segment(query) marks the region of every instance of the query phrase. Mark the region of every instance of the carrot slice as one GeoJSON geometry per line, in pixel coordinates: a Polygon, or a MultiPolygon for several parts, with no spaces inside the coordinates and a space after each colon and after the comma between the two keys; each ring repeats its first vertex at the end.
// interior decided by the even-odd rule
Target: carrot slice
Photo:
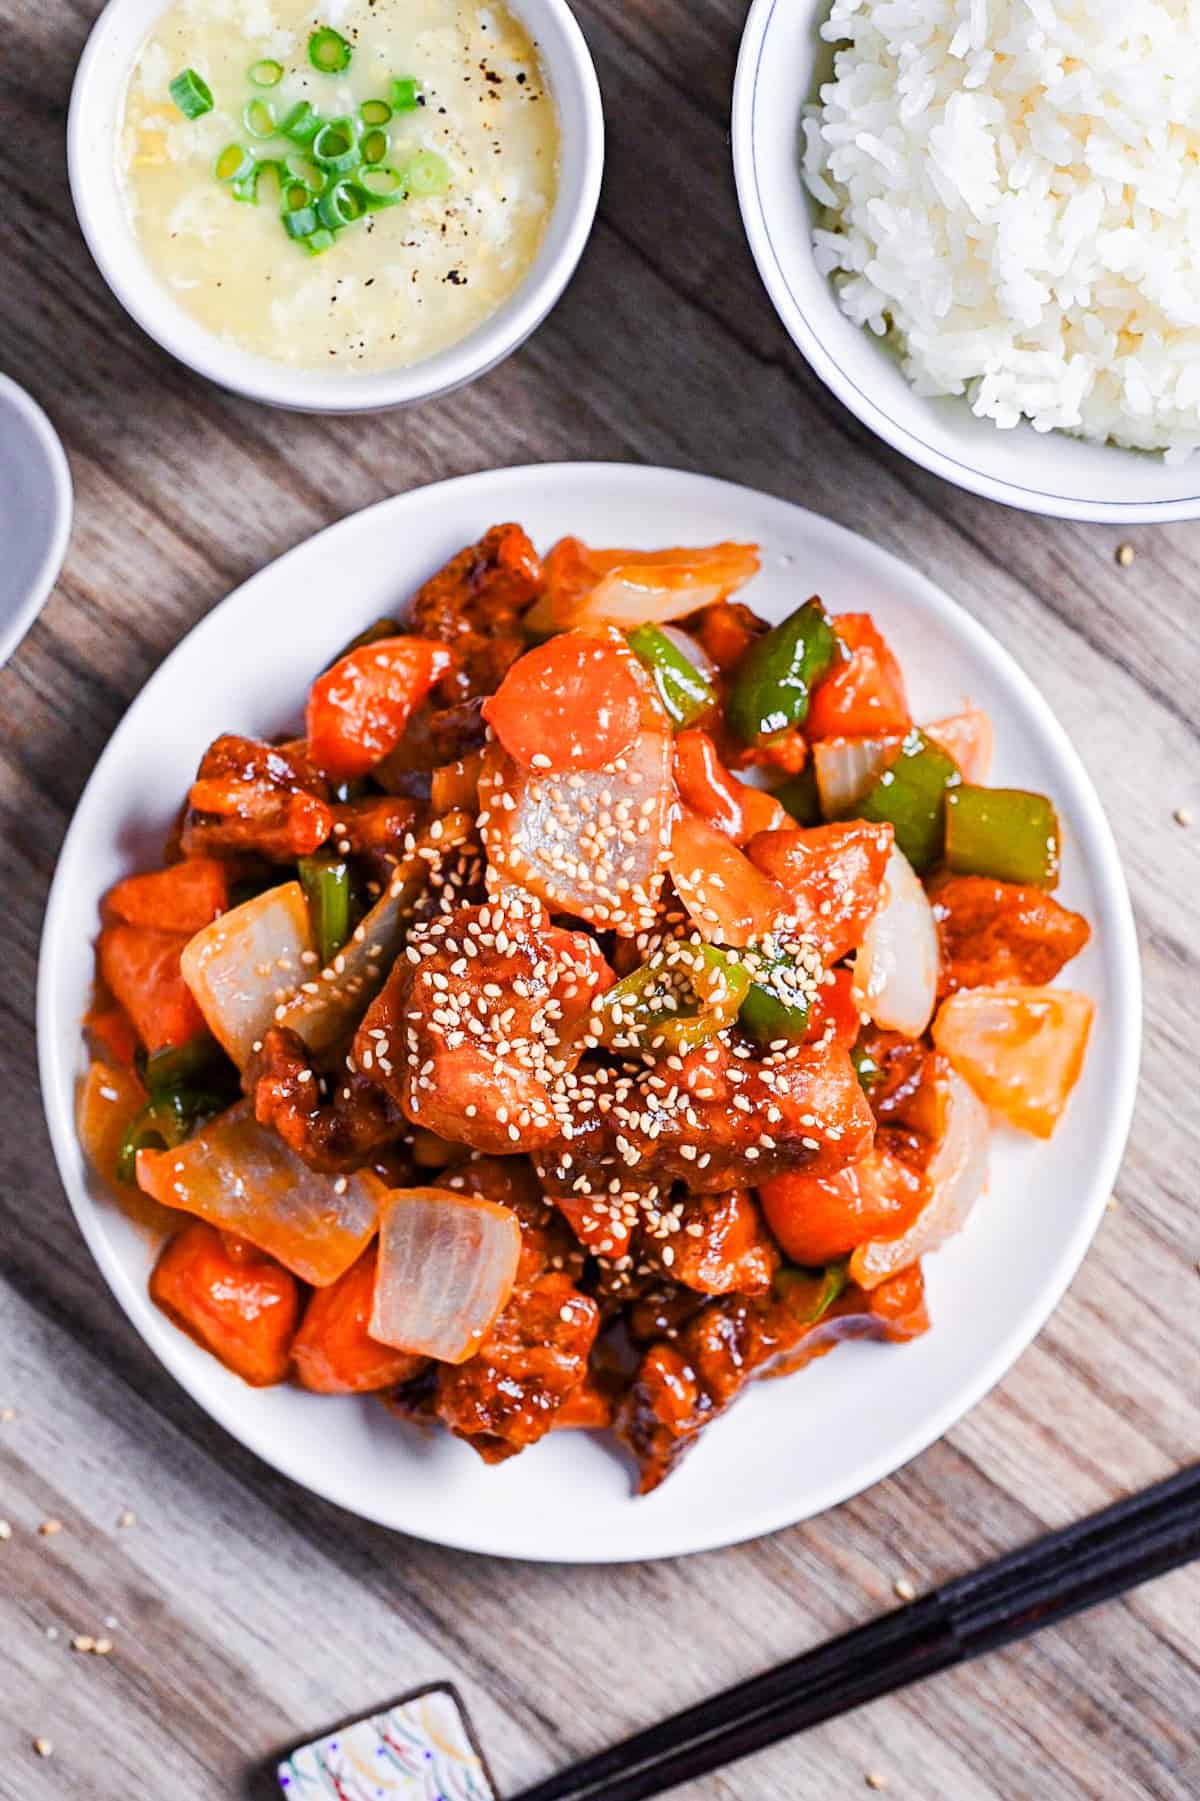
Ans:
{"type": "Polygon", "coordinates": [[[980,708],[968,707],[959,713],[922,726],[923,734],[954,759],[966,783],[978,785],[987,783],[990,772],[993,744],[993,729],[989,715],[980,708]]]}
{"type": "Polygon", "coordinates": [[[230,1252],[218,1230],[197,1222],[172,1238],[163,1250],[149,1281],[150,1298],[181,1328],[252,1386],[265,1386],[282,1381],[287,1376],[291,1343],[299,1312],[299,1286],[293,1276],[260,1252],[250,1257],[230,1252]]]}
{"type": "Polygon", "coordinates": [[[102,929],[97,945],[100,973],[110,991],[129,1016],[146,1050],[153,1051],[186,1043],[205,1031],[205,1022],[180,971],[180,955],[190,936],[186,933],[170,933],[120,922],[102,929]]]}
{"type": "Polygon", "coordinates": [[[770,1229],[787,1256],[798,1264],[814,1267],[832,1262],[873,1239],[898,1237],[912,1225],[930,1198],[929,1181],[902,1161],[886,1146],[878,1141],[867,1156],[832,1173],[802,1170],[774,1177],[760,1187],[760,1198],[770,1229]]]}
{"type": "Polygon", "coordinates": [[[106,1062],[129,1068],[133,1065],[138,1045],[138,1035],[129,1016],[121,1006],[114,1004],[107,1006],[93,1006],[83,1021],[85,1028],[104,1054],[106,1062]]]}
{"type": "Polygon", "coordinates": [[[370,1392],[395,1385],[416,1373],[425,1360],[378,1342],[367,1331],[374,1299],[378,1254],[373,1245],[330,1287],[314,1291],[292,1347],[293,1366],[303,1387],[322,1393],[370,1392]]]}
{"type": "Polygon", "coordinates": [[[911,721],[900,663],[868,613],[836,615],[833,621],[839,638],[850,653],[847,660],[835,666],[815,687],[805,725],[806,736],[813,740],[834,736],[878,735],[882,733],[907,731],[911,721]]]}
{"type": "Polygon", "coordinates": [[[628,653],[611,640],[582,633],[566,633],[531,649],[511,667],[496,693],[484,703],[483,715],[511,756],[524,768],[559,771],[596,770],[614,762],[633,742],[641,725],[642,689],[628,653]]]}
{"type": "Polygon", "coordinates": [[[228,907],[228,875],[226,866],[215,858],[198,857],[187,859],[163,869],[130,876],[114,886],[103,899],[104,917],[162,931],[194,933],[207,925],[228,907]]]}
{"type": "Polygon", "coordinates": [[[439,680],[457,661],[450,647],[425,638],[407,636],[377,641],[345,655],[313,683],[307,707],[306,726],[309,754],[314,764],[334,780],[343,781],[362,776],[391,751],[403,736],[413,712],[439,680]]]}

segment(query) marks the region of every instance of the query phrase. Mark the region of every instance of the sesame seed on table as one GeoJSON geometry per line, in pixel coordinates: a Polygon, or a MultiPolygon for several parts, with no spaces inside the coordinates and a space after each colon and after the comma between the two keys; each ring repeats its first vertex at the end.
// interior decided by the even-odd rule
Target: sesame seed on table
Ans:
{"type": "MultiPolygon", "coordinates": [[[[18,1801],[217,1801],[274,1794],[260,1769],[278,1748],[411,1687],[446,1677],[459,1683],[504,1792],[1194,1459],[1200,1446],[1200,1304],[1194,1173],[1200,1158],[1195,897],[1200,883],[1200,783],[1196,609],[1200,524],[1137,529],[1129,542],[1116,530],[1020,516],[939,483],[878,444],[831,399],[791,348],[760,287],[738,221],[726,139],[740,0],[579,0],[609,110],[608,173],[596,233],[567,296],[523,351],[479,383],[417,411],[357,421],[275,413],[216,391],[167,359],[116,307],[82,244],[61,169],[70,77],[99,1],[47,8],[0,0],[7,36],[2,92],[11,141],[0,282],[0,360],[47,409],[65,440],[77,489],[75,532],[60,584],[1,679],[0,806],[8,878],[3,922],[5,1131],[0,1139],[0,1796],[18,1801]],[[1033,674],[1078,747],[1113,821],[1139,918],[1147,991],[1142,1094],[1117,1199],[1066,1299],[1018,1365],[946,1439],[863,1497],[768,1540],[661,1566],[562,1569],[461,1556],[362,1524],[289,1484],[224,1435],[161,1369],[120,1312],[77,1232],[58,1183],[40,1110],[33,1021],[37,936],[58,847],[91,765],[134,694],[180,636],[234,585],[326,523],[398,490],[486,466],[580,457],[683,465],[783,494],[868,535],[956,594],[1033,674]]],[[[1188,1570],[1011,1650],[897,1696],[677,1791],[691,1801],[814,1801],[884,1790],[895,1801],[1193,1799],[1199,1791],[1200,1573],[1188,1570]]],[[[646,1214],[646,1190],[618,1176],[585,1203],[599,1235],[646,1214]]],[[[614,834],[643,834],[611,801],[613,825],[598,823],[622,900],[614,834]]],[[[661,1209],[654,1225],[665,1252],[684,1240],[661,1209]]]]}

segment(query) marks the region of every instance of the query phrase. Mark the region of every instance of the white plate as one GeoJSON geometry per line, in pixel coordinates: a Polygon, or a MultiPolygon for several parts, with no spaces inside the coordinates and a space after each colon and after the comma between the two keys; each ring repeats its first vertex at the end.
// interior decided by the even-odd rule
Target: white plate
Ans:
{"type": "Polygon", "coordinates": [[[832,51],[819,38],[819,28],[830,12],[831,0],[753,0],[740,50],[732,111],[732,143],[739,202],[751,249],[766,288],[790,336],[826,385],[869,428],[908,458],[963,488],[1023,510],[1109,524],[1195,518],[1200,512],[1200,452],[1182,465],[1167,465],[1160,456],[1082,440],[1059,431],[1038,434],[1028,423],[1008,431],[974,415],[964,398],[924,398],[908,382],[892,349],[843,314],[830,281],[816,266],[811,235],[817,212],[801,179],[799,139],[802,110],[832,70],[832,51]]]}
{"type": "Polygon", "coordinates": [[[266,1461],[320,1495],[373,1520],[446,1545],[527,1558],[574,1561],[639,1559],[697,1551],[762,1534],[830,1507],[891,1472],[945,1431],[999,1378],[1038,1331],[1084,1255],[1117,1172],[1133,1104],[1140,1035],[1140,972],[1129,903],[1110,830],[1074,750],[1027,678],[985,631],[928,581],[850,532],[780,500],[691,474],[631,466],[551,465],[468,476],[384,502],[323,532],[250,579],[185,638],[132,706],[95,769],[65,842],[47,912],[39,974],[40,1064],[45,1105],[63,1182],[89,1245],[115,1294],[151,1348],[205,1409],[266,1461]],[[900,653],[918,718],[952,712],[967,695],[991,711],[997,734],[996,780],[1049,791],[1064,822],[1063,899],[1093,921],[1094,941],[1068,974],[1096,1000],[1097,1018],[1084,1078],[1050,1146],[997,1134],[992,1191],[961,1238],[927,1264],[933,1331],[912,1346],[850,1344],[793,1378],[753,1388],[651,1498],[632,1497],[629,1464],[603,1437],[565,1431],[499,1468],[487,1468],[465,1444],[395,1422],[377,1402],[248,1388],[163,1319],[146,1297],[151,1248],[86,1171],[73,1126],[73,1091],[84,1064],[78,1021],[88,1002],[99,896],[140,860],[153,859],[208,740],[224,729],[268,734],[295,724],[311,676],[361,626],[402,605],[422,579],[494,521],[521,520],[541,548],[568,531],[601,543],[701,543],[724,537],[759,541],[765,566],[747,596],[761,613],[778,617],[816,589],[835,610],[868,605],[900,653]]]}

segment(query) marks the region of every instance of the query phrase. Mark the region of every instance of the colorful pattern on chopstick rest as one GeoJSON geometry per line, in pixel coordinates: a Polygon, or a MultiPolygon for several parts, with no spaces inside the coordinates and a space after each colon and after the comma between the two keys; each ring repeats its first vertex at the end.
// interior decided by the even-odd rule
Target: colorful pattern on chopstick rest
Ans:
{"type": "Polygon", "coordinates": [[[452,1691],[438,1688],[400,1702],[383,1713],[361,1719],[297,1749],[277,1767],[280,1786],[289,1801],[446,1801],[496,1801],[495,1793],[473,1741],[462,1709],[452,1691]]]}

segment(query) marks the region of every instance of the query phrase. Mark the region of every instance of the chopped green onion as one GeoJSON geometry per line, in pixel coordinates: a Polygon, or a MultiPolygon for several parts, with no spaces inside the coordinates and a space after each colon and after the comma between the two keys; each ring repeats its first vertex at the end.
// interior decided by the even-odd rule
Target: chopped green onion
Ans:
{"type": "Polygon", "coordinates": [[[242,119],[243,125],[251,137],[261,140],[275,136],[277,131],[274,109],[269,102],[257,97],[251,99],[243,109],[242,119]]]}
{"type": "Polygon", "coordinates": [[[282,121],[279,128],[281,133],[303,149],[308,148],[321,126],[320,116],[307,100],[302,100],[293,106],[282,121]]]}
{"type": "Polygon", "coordinates": [[[750,646],[738,664],[727,709],[729,723],[746,745],[757,745],[804,723],[807,716],[811,691],[839,655],[840,643],[820,601],[814,597],[750,646]]]}
{"type": "Polygon", "coordinates": [[[354,183],[348,180],[341,180],[332,184],[317,202],[316,213],[321,224],[331,230],[353,223],[358,220],[366,209],[365,202],[360,196],[354,183]]]}
{"type": "Polygon", "coordinates": [[[380,128],[369,129],[361,142],[362,160],[369,165],[377,165],[382,163],[389,149],[389,141],[388,134],[380,128]]]}
{"type": "Polygon", "coordinates": [[[375,127],[387,124],[393,116],[393,109],[386,101],[379,99],[369,99],[362,103],[359,109],[359,117],[365,125],[375,127]]]}
{"type": "Polygon", "coordinates": [[[325,173],[306,157],[298,155],[289,155],[285,160],[285,168],[292,181],[301,185],[311,194],[317,194],[323,191],[326,181],[325,173]]]}
{"type": "Polygon", "coordinates": [[[211,111],[214,104],[212,92],[208,85],[196,71],[189,66],[169,82],[169,93],[180,112],[189,120],[197,118],[211,111]]]}
{"type": "Polygon", "coordinates": [[[666,633],[653,624],[645,624],[627,633],[627,642],[637,658],[649,673],[665,709],[676,728],[686,728],[712,710],[716,703],[716,694],[706,675],[696,667],[666,633]]]}
{"type": "Polygon", "coordinates": [[[410,194],[417,197],[429,197],[444,194],[449,186],[450,173],[447,161],[436,151],[420,151],[410,158],[401,171],[401,176],[410,194]]]}
{"type": "Polygon", "coordinates": [[[407,190],[399,173],[395,168],[385,165],[375,165],[361,169],[357,176],[358,187],[368,210],[379,210],[398,203],[407,197],[407,190]]]}
{"type": "Polygon", "coordinates": [[[283,77],[284,71],[283,67],[278,61],[271,59],[263,59],[253,63],[248,72],[248,80],[256,87],[267,89],[277,86],[283,77]]]}
{"type": "Polygon", "coordinates": [[[951,757],[916,728],[905,737],[899,755],[857,805],[857,816],[869,821],[892,823],[897,846],[919,875],[942,856],[945,839],[948,791],[961,784],[961,773],[951,757]]]}
{"type": "Polygon", "coordinates": [[[1012,789],[990,788],[964,784],[946,794],[945,860],[954,873],[986,876],[997,880],[1052,889],[1058,880],[1060,841],[1058,817],[1050,800],[1041,794],[1012,789]]]}
{"type": "Polygon", "coordinates": [[[323,169],[334,174],[346,174],[361,162],[361,152],[354,121],[346,116],[323,123],[312,140],[311,154],[314,161],[323,169]]]}
{"type": "Polygon", "coordinates": [[[303,240],[311,237],[318,228],[318,220],[316,210],[306,199],[304,204],[294,208],[286,206],[282,214],[284,229],[288,236],[294,240],[303,240]]]}
{"type": "Polygon", "coordinates": [[[310,64],[321,73],[334,74],[343,72],[350,64],[352,53],[351,44],[331,27],[321,27],[311,34],[308,41],[308,52],[310,64]]]}
{"type": "Polygon", "coordinates": [[[417,79],[412,77],[392,78],[390,89],[390,97],[393,110],[397,112],[413,111],[423,103],[424,85],[417,79]]]}
{"type": "Polygon", "coordinates": [[[334,234],[331,230],[324,228],[319,228],[303,240],[304,246],[310,255],[318,255],[331,248],[334,242],[334,234]]]}
{"type": "Polygon", "coordinates": [[[214,172],[218,180],[228,182],[244,179],[253,171],[255,158],[240,144],[229,144],[219,153],[214,163],[214,172]]]}
{"type": "Polygon", "coordinates": [[[344,860],[325,857],[304,857],[299,860],[297,869],[308,905],[315,945],[323,967],[328,967],[349,939],[351,931],[351,878],[349,864],[344,860]]]}

